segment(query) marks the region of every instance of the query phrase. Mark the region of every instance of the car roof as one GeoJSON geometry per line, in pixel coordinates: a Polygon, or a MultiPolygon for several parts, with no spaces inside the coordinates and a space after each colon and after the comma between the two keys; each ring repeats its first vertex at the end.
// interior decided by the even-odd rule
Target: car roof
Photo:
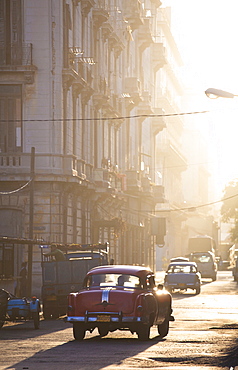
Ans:
{"type": "Polygon", "coordinates": [[[103,274],[108,273],[108,274],[112,273],[119,274],[130,274],[140,276],[144,276],[149,273],[153,274],[152,270],[148,267],[141,266],[127,265],[106,265],[102,266],[99,266],[95,267],[89,271],[87,275],[98,274],[103,274]]]}
{"type": "Polygon", "coordinates": [[[191,255],[212,255],[214,254],[210,251],[203,251],[205,252],[200,251],[202,252],[192,252],[191,255]]]}
{"type": "Polygon", "coordinates": [[[173,262],[168,265],[171,266],[176,266],[178,265],[182,266],[186,266],[190,265],[188,266],[193,266],[197,267],[197,264],[194,262],[190,262],[190,261],[188,262],[173,262]]]}
{"type": "Polygon", "coordinates": [[[189,258],[185,257],[175,257],[170,259],[170,263],[175,262],[189,262],[189,258]]]}

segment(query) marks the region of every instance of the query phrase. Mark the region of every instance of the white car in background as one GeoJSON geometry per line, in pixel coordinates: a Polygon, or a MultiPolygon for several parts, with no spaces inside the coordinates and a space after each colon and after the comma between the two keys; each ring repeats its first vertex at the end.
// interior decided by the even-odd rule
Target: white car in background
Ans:
{"type": "Polygon", "coordinates": [[[196,263],[187,261],[185,262],[174,262],[170,263],[167,270],[165,274],[164,285],[165,289],[171,293],[177,290],[182,291],[186,291],[189,289],[195,290],[196,294],[199,294],[201,290],[201,275],[198,270],[196,263]]]}

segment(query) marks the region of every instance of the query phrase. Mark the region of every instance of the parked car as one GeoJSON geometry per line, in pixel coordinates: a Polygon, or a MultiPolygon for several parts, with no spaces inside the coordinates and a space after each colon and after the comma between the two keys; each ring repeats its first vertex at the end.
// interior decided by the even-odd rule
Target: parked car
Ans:
{"type": "Polygon", "coordinates": [[[67,300],[68,294],[73,291],[77,292],[78,290],[82,288],[84,278],[87,272],[92,268],[99,265],[105,265],[109,263],[108,258],[108,243],[100,244],[71,245],[59,247],[65,254],[66,261],[56,261],[51,259],[48,255],[44,253],[46,248],[42,249],[42,294],[41,294],[43,306],[43,315],[45,319],[57,319],[59,316],[66,315],[68,303],[67,300]]]}
{"type": "Polygon", "coordinates": [[[199,294],[201,289],[201,275],[198,271],[197,266],[195,262],[174,262],[170,263],[166,272],[164,282],[164,287],[171,293],[176,290],[182,291],[186,291],[188,289],[192,289],[196,291],[196,294],[199,294]]]}
{"type": "Polygon", "coordinates": [[[170,263],[175,262],[188,262],[189,260],[189,258],[185,257],[175,257],[170,259],[170,263]]]}
{"type": "Polygon", "coordinates": [[[110,332],[117,330],[130,330],[131,333],[137,333],[139,340],[148,340],[150,335],[150,329],[153,325],[157,325],[159,336],[164,337],[169,333],[169,321],[175,321],[172,315],[172,299],[170,293],[163,289],[162,285],[156,287],[155,282],[154,273],[148,268],[140,266],[120,265],[108,265],[92,268],[86,275],[84,280],[83,289],[77,293],[71,293],[68,298],[68,313],[65,321],[73,324],[73,335],[76,340],[83,340],[86,330],[91,332],[97,327],[100,337],[106,336],[110,332]]]}
{"type": "Polygon", "coordinates": [[[217,278],[217,263],[216,263],[214,254],[211,252],[195,252],[190,254],[189,259],[189,260],[194,262],[198,265],[197,266],[202,278],[211,278],[214,282],[217,278]]]}
{"type": "Polygon", "coordinates": [[[237,257],[235,265],[232,272],[233,273],[234,281],[238,282],[238,259],[237,257]]]}
{"type": "Polygon", "coordinates": [[[16,297],[4,289],[0,289],[0,330],[5,322],[9,321],[13,322],[20,321],[33,320],[34,326],[35,329],[39,329],[40,319],[40,312],[41,310],[40,305],[40,301],[36,297],[32,297],[32,299],[24,298],[26,297],[20,298],[16,297]]]}

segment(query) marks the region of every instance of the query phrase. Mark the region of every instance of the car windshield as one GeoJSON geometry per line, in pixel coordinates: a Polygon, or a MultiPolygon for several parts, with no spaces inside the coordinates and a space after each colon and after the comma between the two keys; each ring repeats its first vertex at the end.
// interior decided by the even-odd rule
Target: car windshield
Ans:
{"type": "Polygon", "coordinates": [[[94,286],[107,287],[117,287],[117,286],[129,288],[139,288],[141,287],[141,283],[139,277],[133,275],[119,274],[98,274],[96,275],[92,275],[88,276],[86,283],[87,288],[88,287],[94,286]]]}
{"type": "Polygon", "coordinates": [[[196,267],[191,265],[170,265],[167,272],[170,273],[195,273],[196,271],[196,267]]]}

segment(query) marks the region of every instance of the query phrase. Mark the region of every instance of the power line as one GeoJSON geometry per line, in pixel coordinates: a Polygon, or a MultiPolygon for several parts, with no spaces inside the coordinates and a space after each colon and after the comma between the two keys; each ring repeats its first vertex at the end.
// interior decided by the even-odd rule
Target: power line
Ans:
{"type": "MultiPolygon", "coordinates": [[[[223,198],[219,200],[207,203],[205,203],[200,205],[187,207],[174,209],[168,210],[155,210],[156,213],[172,212],[183,211],[192,211],[197,209],[198,208],[206,207],[207,206],[216,204],[234,198],[238,196],[238,192],[237,194],[224,198],[223,198]]],[[[151,209],[150,211],[147,212],[151,212],[151,209]]]]}
{"type": "Polygon", "coordinates": [[[1,192],[0,191],[0,195],[10,195],[20,191],[27,187],[31,182],[32,180],[31,178],[27,183],[22,186],[21,187],[11,191],[1,192]]]}
{"type": "Polygon", "coordinates": [[[210,111],[196,111],[192,112],[175,113],[163,114],[142,114],[126,116],[111,117],[107,117],[83,118],[69,118],[63,119],[65,118],[53,119],[31,119],[15,120],[1,119],[0,122],[58,122],[79,121],[95,121],[116,120],[121,120],[133,118],[139,118],[148,117],[152,118],[159,117],[170,117],[177,116],[190,115],[199,114],[210,113],[210,111]]]}

